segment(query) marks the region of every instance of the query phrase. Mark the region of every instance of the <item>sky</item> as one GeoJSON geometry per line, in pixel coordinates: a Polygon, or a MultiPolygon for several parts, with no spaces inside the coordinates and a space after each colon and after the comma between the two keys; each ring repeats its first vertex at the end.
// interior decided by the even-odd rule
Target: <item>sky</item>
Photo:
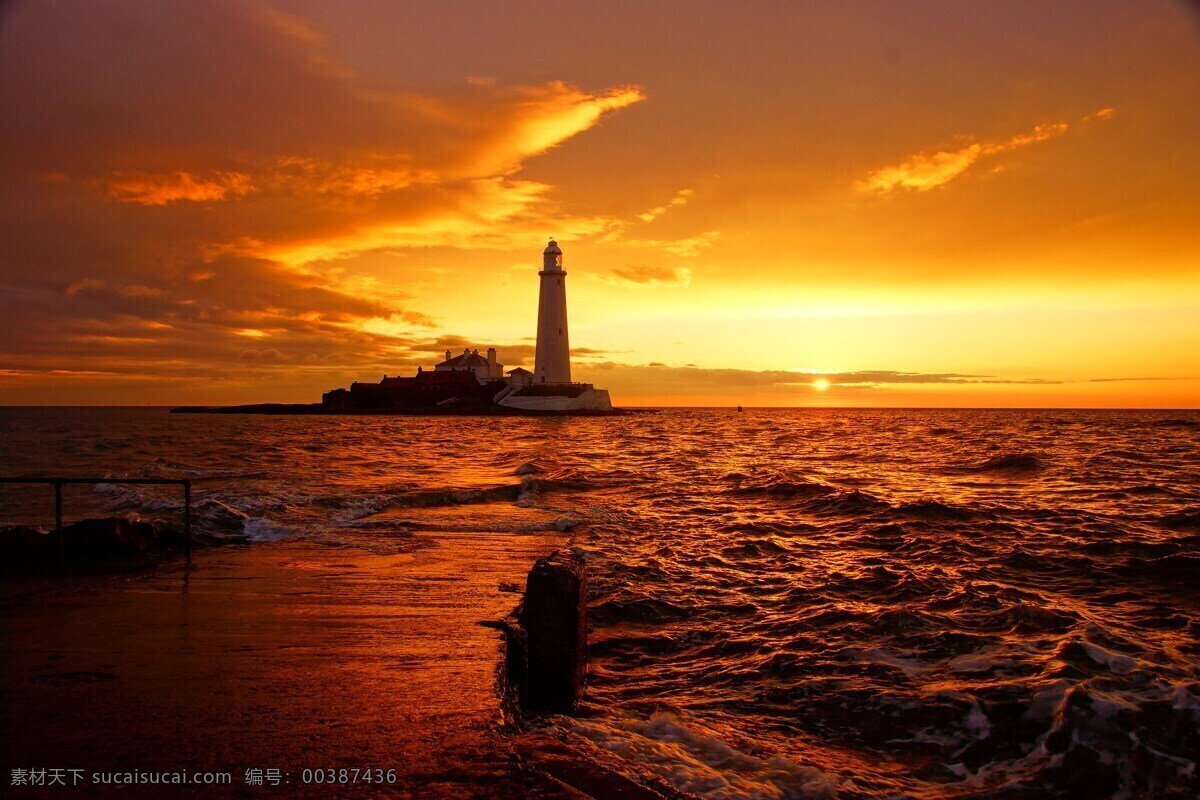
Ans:
{"type": "Polygon", "coordinates": [[[1183,2],[738,2],[490,2],[119,0],[17,0],[0,10],[0,404],[139,405],[317,401],[322,391],[434,365],[447,349],[496,347],[507,368],[532,364],[541,248],[554,236],[564,249],[574,377],[609,389],[616,405],[1123,407],[1200,407],[1200,6],[1183,2]]]}

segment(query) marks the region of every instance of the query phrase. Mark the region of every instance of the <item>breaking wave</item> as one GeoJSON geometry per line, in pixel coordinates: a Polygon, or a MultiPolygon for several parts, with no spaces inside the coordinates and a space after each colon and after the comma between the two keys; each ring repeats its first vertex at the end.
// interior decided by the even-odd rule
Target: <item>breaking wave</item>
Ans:
{"type": "Polygon", "coordinates": [[[1041,471],[1047,468],[1045,457],[1030,453],[1011,453],[992,457],[977,465],[960,468],[965,471],[980,472],[1008,472],[1012,473],[1041,471]]]}

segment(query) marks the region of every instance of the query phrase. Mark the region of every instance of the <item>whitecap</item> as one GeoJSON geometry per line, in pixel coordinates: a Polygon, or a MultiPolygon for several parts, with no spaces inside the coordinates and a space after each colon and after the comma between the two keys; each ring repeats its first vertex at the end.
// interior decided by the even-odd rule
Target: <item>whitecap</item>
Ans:
{"type": "Polygon", "coordinates": [[[627,718],[600,721],[557,718],[555,724],[568,734],[583,738],[625,762],[638,774],[653,776],[690,795],[705,800],[769,800],[833,798],[838,794],[840,779],[813,766],[800,764],[779,755],[756,755],[734,746],[712,734],[694,727],[669,712],[659,710],[647,720],[627,718]]]}

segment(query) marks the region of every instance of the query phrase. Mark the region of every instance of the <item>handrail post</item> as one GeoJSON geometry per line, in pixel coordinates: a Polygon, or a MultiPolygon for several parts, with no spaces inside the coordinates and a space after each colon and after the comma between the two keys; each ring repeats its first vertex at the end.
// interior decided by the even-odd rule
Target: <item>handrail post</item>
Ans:
{"type": "Polygon", "coordinates": [[[186,479],[183,481],[185,505],[184,514],[184,536],[185,562],[189,567],[191,564],[191,481],[186,479]]]}
{"type": "Polygon", "coordinates": [[[53,485],[55,490],[55,530],[58,538],[59,554],[60,561],[65,557],[65,534],[63,529],[62,512],[62,483],[56,480],[53,485]]]}

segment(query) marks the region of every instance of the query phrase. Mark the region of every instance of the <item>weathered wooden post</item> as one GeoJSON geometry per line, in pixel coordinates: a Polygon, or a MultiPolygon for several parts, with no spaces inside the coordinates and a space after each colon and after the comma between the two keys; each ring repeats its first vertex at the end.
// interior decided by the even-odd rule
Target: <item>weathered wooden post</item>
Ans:
{"type": "Polygon", "coordinates": [[[525,669],[516,682],[522,708],[535,713],[573,713],[577,708],[585,683],[587,667],[586,573],[583,559],[571,551],[557,551],[535,563],[528,576],[525,595],[516,617],[520,630],[515,636],[510,634],[510,657],[518,657],[524,663],[510,666],[525,669]]]}

